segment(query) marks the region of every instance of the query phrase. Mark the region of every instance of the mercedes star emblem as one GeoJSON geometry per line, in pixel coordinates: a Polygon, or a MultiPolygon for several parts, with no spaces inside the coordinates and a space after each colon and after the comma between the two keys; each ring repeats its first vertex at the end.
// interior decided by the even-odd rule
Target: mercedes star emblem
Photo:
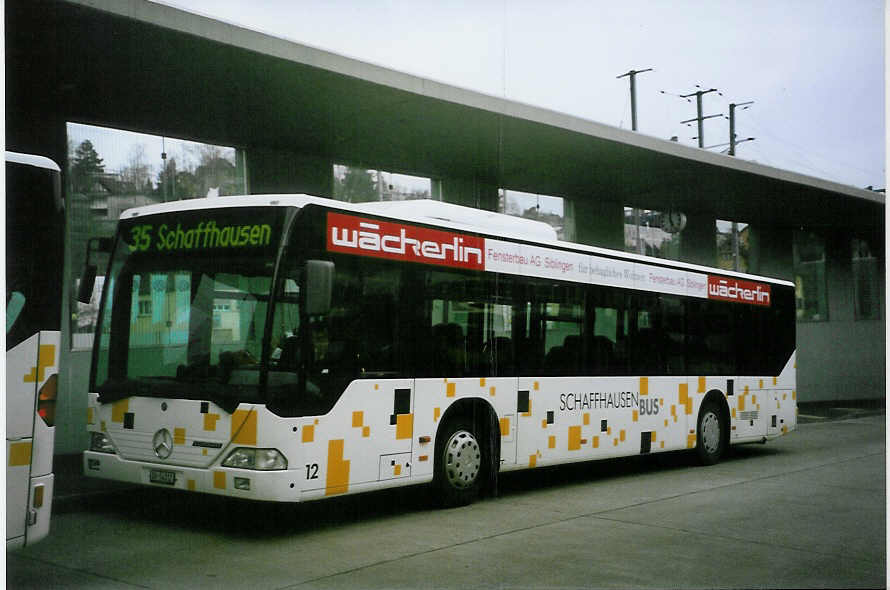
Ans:
{"type": "Polygon", "coordinates": [[[154,452],[158,458],[164,460],[170,457],[173,449],[173,438],[169,430],[164,428],[156,432],[153,438],[153,448],[154,452]]]}

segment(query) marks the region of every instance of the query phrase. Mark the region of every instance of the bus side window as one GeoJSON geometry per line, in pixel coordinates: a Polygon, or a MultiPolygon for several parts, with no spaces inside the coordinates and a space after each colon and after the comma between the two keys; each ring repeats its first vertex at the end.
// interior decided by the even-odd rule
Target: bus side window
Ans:
{"type": "Polygon", "coordinates": [[[593,332],[589,348],[588,364],[593,375],[611,375],[615,368],[615,361],[618,330],[619,326],[618,321],[619,316],[617,308],[601,307],[594,307],[592,316],[593,326],[593,332]]]}
{"type": "Polygon", "coordinates": [[[627,298],[624,292],[593,286],[588,291],[586,320],[587,324],[586,332],[588,340],[586,363],[590,375],[626,375],[628,368],[627,357],[628,353],[627,344],[628,325],[626,321],[627,316],[627,298]]]}
{"type": "Polygon", "coordinates": [[[530,301],[527,306],[528,339],[525,347],[531,351],[526,358],[540,357],[539,373],[545,375],[580,375],[589,371],[589,366],[583,361],[587,356],[584,335],[584,287],[569,283],[558,283],[536,280],[529,289],[530,301]]]}
{"type": "Polygon", "coordinates": [[[710,301],[689,301],[687,305],[687,320],[689,325],[687,347],[687,373],[702,375],[737,375],[736,348],[736,339],[733,333],[734,316],[732,306],[739,304],[710,301]]]}
{"type": "Polygon", "coordinates": [[[683,301],[679,296],[663,295],[660,297],[662,324],[662,341],[664,345],[664,356],[667,375],[686,375],[685,358],[685,315],[683,301]]]}
{"type": "Polygon", "coordinates": [[[631,338],[632,348],[631,354],[632,374],[645,375],[657,375],[665,373],[665,353],[666,343],[663,336],[661,315],[657,296],[649,293],[636,293],[630,297],[633,303],[632,332],[631,338]]]}
{"type": "Polygon", "coordinates": [[[417,376],[475,376],[482,377],[516,372],[513,361],[514,355],[511,337],[513,329],[513,313],[511,304],[499,302],[496,277],[485,274],[450,271],[431,270],[425,273],[423,296],[423,308],[417,329],[417,341],[421,345],[416,357],[417,376]]]}

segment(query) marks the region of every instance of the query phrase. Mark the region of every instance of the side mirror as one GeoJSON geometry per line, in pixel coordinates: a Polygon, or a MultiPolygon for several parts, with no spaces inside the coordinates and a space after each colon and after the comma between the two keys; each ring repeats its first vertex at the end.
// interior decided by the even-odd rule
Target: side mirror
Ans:
{"type": "Polygon", "coordinates": [[[6,333],[8,334],[18,318],[25,304],[26,299],[23,293],[15,290],[11,295],[6,307],[6,333]]]}
{"type": "Polygon", "coordinates": [[[332,286],[335,266],[333,262],[320,260],[307,260],[305,270],[305,290],[305,313],[310,316],[317,315],[323,315],[329,312],[331,305],[332,286]]]}
{"type": "Polygon", "coordinates": [[[112,239],[105,237],[97,237],[95,238],[90,238],[87,242],[86,263],[79,284],[77,296],[77,300],[82,303],[86,304],[90,303],[97,273],[97,266],[89,261],[92,252],[99,252],[110,253],[112,245],[112,239]]]}
{"type": "Polygon", "coordinates": [[[77,301],[85,304],[89,304],[91,300],[92,294],[94,288],[97,271],[96,265],[90,264],[86,264],[80,278],[77,295],[77,301]]]}

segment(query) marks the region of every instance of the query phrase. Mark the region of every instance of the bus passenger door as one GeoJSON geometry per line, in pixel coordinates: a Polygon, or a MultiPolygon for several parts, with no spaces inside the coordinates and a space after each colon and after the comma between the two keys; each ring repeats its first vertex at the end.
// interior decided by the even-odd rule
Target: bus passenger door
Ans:
{"type": "Polygon", "coordinates": [[[36,365],[39,336],[36,334],[7,352],[6,383],[6,523],[7,543],[20,541],[23,545],[27,518],[28,499],[35,413],[36,379],[28,380],[28,368],[36,365]]]}
{"type": "Polygon", "coordinates": [[[518,428],[520,414],[519,411],[523,394],[519,393],[518,378],[500,378],[491,380],[491,389],[506,397],[506,408],[502,408],[503,400],[494,406],[498,408],[500,437],[500,461],[502,466],[517,464],[517,450],[518,428]]]}
{"type": "Polygon", "coordinates": [[[540,382],[539,378],[523,377],[518,377],[517,384],[516,432],[514,436],[513,451],[514,462],[521,467],[533,467],[537,464],[539,443],[536,434],[540,432],[541,426],[540,421],[540,408],[536,408],[536,400],[540,406],[540,395],[539,397],[540,382]]]}
{"type": "Polygon", "coordinates": [[[7,439],[6,444],[6,514],[7,548],[17,547],[40,540],[48,534],[53,486],[52,459],[54,436],[53,422],[58,366],[59,332],[41,331],[10,349],[7,353],[6,378],[7,439]],[[38,408],[42,416],[37,415],[38,408]]]}

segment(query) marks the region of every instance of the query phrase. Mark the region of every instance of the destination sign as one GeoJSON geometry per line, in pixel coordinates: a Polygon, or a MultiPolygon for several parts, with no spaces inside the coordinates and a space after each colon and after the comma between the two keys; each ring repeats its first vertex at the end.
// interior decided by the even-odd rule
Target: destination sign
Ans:
{"type": "Polygon", "coordinates": [[[192,252],[223,249],[264,248],[276,245],[280,229],[280,220],[272,216],[269,209],[234,208],[215,211],[181,212],[174,215],[158,215],[128,220],[121,223],[120,234],[130,253],[157,253],[192,252]]]}

